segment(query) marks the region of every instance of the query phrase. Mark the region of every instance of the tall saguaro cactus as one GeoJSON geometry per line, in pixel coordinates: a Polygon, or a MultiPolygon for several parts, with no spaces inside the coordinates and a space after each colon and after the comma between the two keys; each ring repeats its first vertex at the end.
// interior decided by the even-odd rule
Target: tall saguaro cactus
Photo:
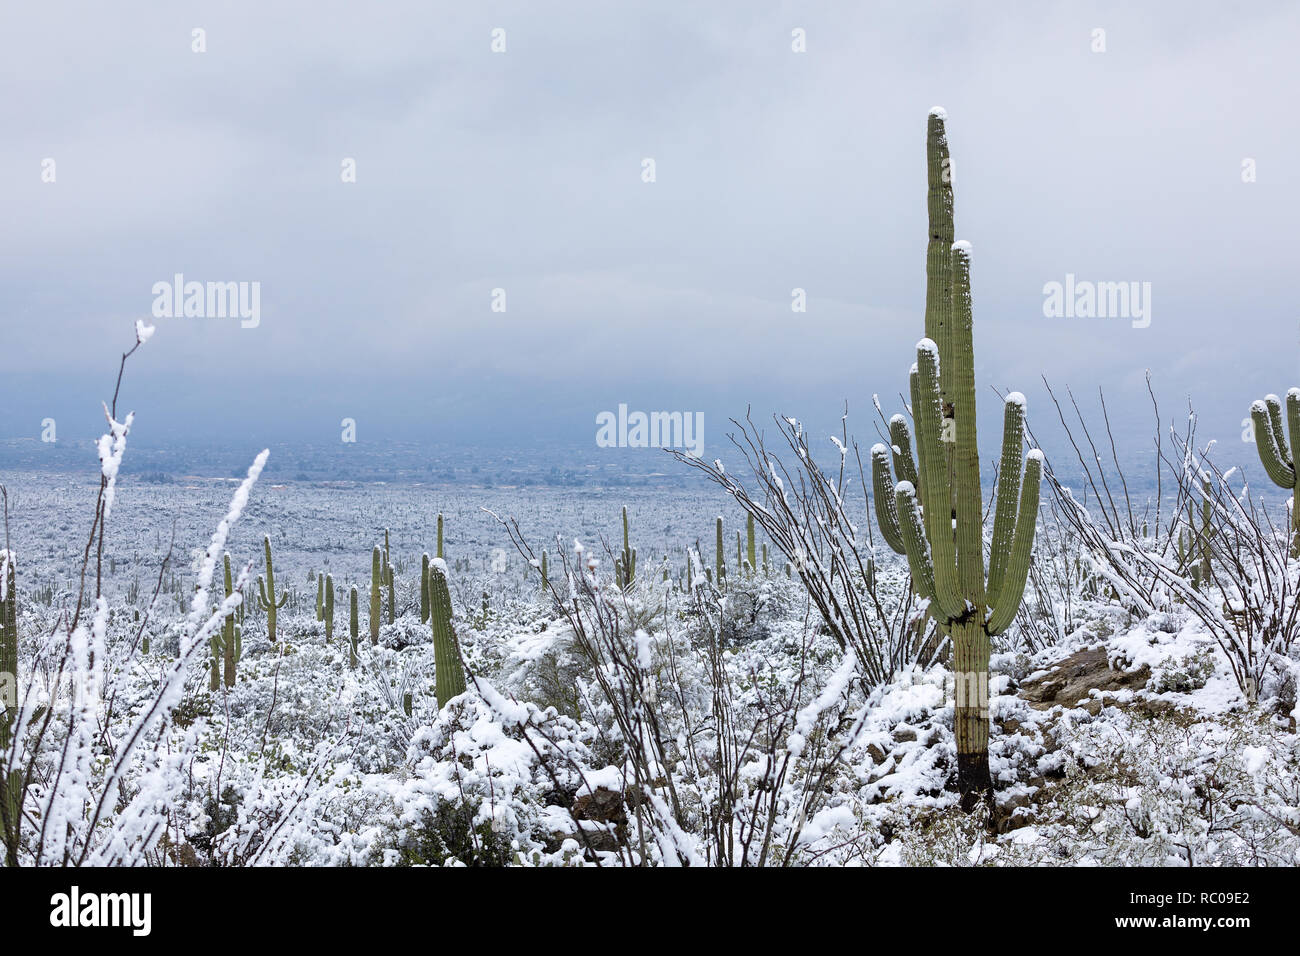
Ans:
{"type": "Polygon", "coordinates": [[[372,552],[372,568],[370,592],[369,620],[370,638],[373,645],[378,643],[381,623],[382,603],[382,588],[384,577],[381,549],[377,545],[372,552]]]}
{"type": "Polygon", "coordinates": [[[1286,425],[1284,429],[1282,401],[1275,395],[1270,394],[1263,400],[1252,403],[1251,414],[1259,457],[1269,478],[1278,486],[1292,491],[1291,507],[1292,555],[1300,558],[1300,502],[1295,493],[1298,485],[1297,476],[1300,471],[1300,388],[1291,388],[1286,395],[1286,425]]]}
{"type": "Polygon", "coordinates": [[[436,558],[430,565],[428,585],[435,659],[435,687],[438,706],[443,707],[450,699],[465,692],[466,685],[456,637],[452,623],[452,610],[445,562],[436,558]]]}
{"type": "MultiPolygon", "coordinates": [[[[16,690],[17,682],[18,658],[17,597],[15,564],[13,552],[8,550],[0,550],[0,692],[4,691],[6,682],[16,690]]],[[[12,714],[7,713],[0,717],[0,732],[12,714]]]]}
{"type": "MultiPolygon", "coordinates": [[[[0,759],[4,756],[11,743],[12,726],[15,720],[13,705],[17,689],[18,653],[17,598],[14,552],[0,548],[0,702],[6,709],[0,713],[0,759]]],[[[24,787],[24,772],[16,767],[6,775],[0,765],[0,836],[4,845],[6,866],[17,866],[22,820],[21,812],[24,787]]]]}
{"type": "Polygon", "coordinates": [[[755,522],[752,514],[747,514],[746,531],[746,555],[749,567],[749,573],[754,574],[758,568],[756,549],[755,522]]]}
{"type": "Polygon", "coordinates": [[[715,530],[716,536],[715,549],[716,581],[719,591],[726,591],[726,568],[723,533],[723,516],[717,516],[715,523],[715,530]]]}
{"type": "Polygon", "coordinates": [[[334,616],[335,589],[332,575],[326,575],[324,584],[323,617],[327,644],[332,641],[335,621],[334,616]]]}
{"type": "Polygon", "coordinates": [[[1012,624],[1022,599],[1036,525],[1042,462],[1042,452],[1032,449],[1022,467],[1026,401],[1016,392],[1004,401],[1004,432],[987,576],[983,548],[983,512],[977,437],[969,244],[953,241],[953,199],[944,112],[937,108],[929,114],[928,143],[930,241],[927,250],[926,337],[919,342],[910,382],[917,451],[914,459],[905,418],[897,415],[890,423],[891,449],[879,443],[871,451],[876,512],[883,536],[893,550],[906,554],[914,586],[942,631],[952,636],[956,685],[955,732],[958,755],[958,784],[967,808],[992,787],[988,764],[988,675],[991,638],[1012,624]]]}
{"type": "Polygon", "coordinates": [[[636,562],[636,551],[630,545],[630,539],[629,520],[627,508],[622,506],[623,546],[620,567],[621,571],[618,583],[620,587],[625,589],[633,584],[635,580],[636,562]]]}
{"type": "Polygon", "coordinates": [[[349,624],[350,646],[350,668],[356,669],[358,660],[359,620],[359,613],[358,609],[359,597],[356,585],[352,585],[350,589],[350,613],[349,624]]]}
{"type": "Polygon", "coordinates": [[[287,589],[276,600],[274,571],[272,560],[272,551],[269,536],[264,536],[265,576],[258,576],[258,606],[266,612],[267,618],[268,641],[273,645],[276,641],[277,610],[285,605],[290,594],[287,589]]]}
{"type": "MultiPolygon", "coordinates": [[[[223,622],[219,645],[221,652],[221,660],[224,665],[224,683],[227,688],[233,688],[236,683],[236,666],[242,655],[242,628],[236,619],[236,613],[232,612],[223,622]]],[[[224,556],[224,576],[225,596],[228,598],[234,595],[230,557],[227,552],[224,556]]],[[[212,664],[213,669],[210,689],[216,690],[218,659],[214,652],[212,664]]]]}

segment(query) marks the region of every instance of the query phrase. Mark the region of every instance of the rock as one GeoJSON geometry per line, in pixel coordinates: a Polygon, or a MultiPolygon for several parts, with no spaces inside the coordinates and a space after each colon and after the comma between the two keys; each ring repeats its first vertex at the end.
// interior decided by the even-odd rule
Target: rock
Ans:
{"type": "Polygon", "coordinates": [[[907,726],[898,726],[893,732],[893,739],[898,742],[912,742],[917,740],[918,736],[915,729],[907,726]]]}
{"type": "Polygon", "coordinates": [[[571,811],[573,818],[579,821],[584,820],[601,823],[612,823],[618,826],[625,826],[627,822],[623,794],[617,791],[598,786],[594,792],[584,793],[575,798],[571,811]]]}
{"type": "Polygon", "coordinates": [[[1048,675],[1023,683],[1019,695],[1037,709],[1046,710],[1058,703],[1074,707],[1078,701],[1088,701],[1082,706],[1091,714],[1099,713],[1101,705],[1099,700],[1091,699],[1093,690],[1115,692],[1126,689],[1135,690],[1145,686],[1150,677],[1150,669],[1146,664],[1132,671],[1124,672],[1111,669],[1104,649],[1092,648],[1079,651],[1064,660],[1048,675]]]}

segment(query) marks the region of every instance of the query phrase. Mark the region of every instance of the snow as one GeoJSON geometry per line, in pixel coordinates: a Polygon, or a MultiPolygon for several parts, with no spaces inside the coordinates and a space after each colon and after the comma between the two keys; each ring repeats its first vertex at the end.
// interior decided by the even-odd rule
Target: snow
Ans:
{"type": "Polygon", "coordinates": [[[1022,392],[1014,391],[1008,394],[1004,400],[1005,404],[1009,404],[1019,406],[1023,409],[1026,405],[1026,399],[1022,392]]]}

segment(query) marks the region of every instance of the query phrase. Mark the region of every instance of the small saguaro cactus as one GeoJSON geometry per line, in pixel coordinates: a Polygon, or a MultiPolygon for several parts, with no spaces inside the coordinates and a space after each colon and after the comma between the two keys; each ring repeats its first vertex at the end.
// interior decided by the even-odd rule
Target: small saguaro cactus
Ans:
{"type": "Polygon", "coordinates": [[[324,587],[323,614],[327,642],[332,642],[334,627],[334,612],[335,590],[332,575],[326,575],[324,587]]]}
{"type": "Polygon", "coordinates": [[[715,521],[716,539],[716,552],[715,559],[717,587],[721,590],[726,591],[726,570],[723,533],[723,516],[718,516],[715,521]]]}
{"type": "MultiPolygon", "coordinates": [[[[237,613],[233,612],[223,621],[221,641],[224,667],[224,683],[227,688],[233,688],[236,683],[236,666],[242,655],[242,629],[237,620],[237,613]]],[[[224,576],[225,594],[228,599],[234,594],[230,558],[227,552],[224,556],[224,576]]],[[[216,663],[214,658],[214,677],[216,663]]]]}
{"type": "Polygon", "coordinates": [[[437,514],[436,553],[436,557],[440,559],[444,558],[444,518],[441,512],[437,514]]]}
{"type": "Polygon", "coordinates": [[[372,569],[370,590],[369,623],[370,637],[372,644],[378,644],[381,623],[383,570],[381,549],[376,545],[372,552],[372,569]]]}
{"type": "Polygon", "coordinates": [[[548,566],[548,558],[546,550],[544,548],[541,553],[540,570],[540,590],[542,594],[546,593],[549,585],[548,566]]]}
{"type": "Polygon", "coordinates": [[[260,608],[266,611],[268,639],[273,645],[276,641],[277,610],[285,605],[289,597],[288,589],[276,599],[275,584],[271,545],[269,536],[264,536],[265,576],[258,577],[258,603],[260,608]]]}
{"type": "Polygon", "coordinates": [[[385,567],[385,581],[388,591],[388,617],[390,625],[395,623],[395,577],[393,565],[389,564],[385,567]]]}
{"type": "Polygon", "coordinates": [[[1264,400],[1254,402],[1251,407],[1251,414],[1259,457],[1269,478],[1277,485],[1293,492],[1290,504],[1291,511],[1292,555],[1300,558],[1300,503],[1295,494],[1298,485],[1297,475],[1300,470],[1300,388],[1293,388],[1288,391],[1285,402],[1286,424],[1284,429],[1282,401],[1275,395],[1269,394],[1264,400]]]}
{"type": "Polygon", "coordinates": [[[356,585],[352,585],[350,589],[350,613],[349,624],[350,646],[350,665],[354,670],[357,666],[358,658],[357,654],[359,635],[359,597],[356,585]]]}
{"type": "Polygon", "coordinates": [[[746,531],[747,546],[746,551],[750,572],[752,575],[758,568],[756,548],[755,523],[752,514],[747,514],[746,531]]]}
{"type": "Polygon", "coordinates": [[[317,621],[324,621],[324,602],[325,576],[322,572],[317,575],[316,617],[317,621]]]}
{"type": "Polygon", "coordinates": [[[451,699],[465,692],[466,685],[456,637],[452,622],[452,607],[447,581],[447,569],[443,559],[435,559],[430,565],[428,585],[435,659],[435,689],[439,709],[451,699]]]}
{"type": "Polygon", "coordinates": [[[430,561],[430,557],[426,551],[422,556],[421,567],[421,587],[420,598],[421,622],[424,623],[428,621],[429,615],[428,592],[427,588],[428,572],[430,561]]]}
{"type": "MultiPolygon", "coordinates": [[[[0,550],[0,688],[6,680],[12,680],[16,686],[18,662],[17,594],[14,553],[9,550],[0,550]]],[[[1,725],[12,715],[6,714],[0,717],[1,725]]]]}
{"type": "Polygon", "coordinates": [[[740,531],[736,530],[736,564],[738,576],[743,577],[746,567],[746,565],[742,550],[742,539],[740,531]]]}
{"type": "Polygon", "coordinates": [[[1002,633],[1013,621],[1022,600],[1036,525],[1043,455],[1031,449],[1022,470],[1026,404],[1021,394],[1012,392],[1004,402],[1004,430],[987,579],[983,548],[983,509],[977,439],[969,244],[953,241],[953,199],[944,112],[937,108],[930,113],[927,135],[929,235],[924,337],[917,345],[917,360],[909,376],[916,433],[916,458],[912,452],[905,418],[897,416],[889,422],[892,451],[879,443],[871,451],[877,518],[887,544],[906,555],[913,583],[942,632],[952,636],[956,697],[954,723],[958,760],[958,785],[966,807],[992,788],[988,764],[988,680],[991,636],[1002,633]]]}
{"type": "Polygon", "coordinates": [[[621,570],[621,575],[618,581],[619,586],[625,589],[633,584],[635,580],[636,560],[636,552],[630,545],[629,519],[627,507],[623,505],[622,510],[623,540],[623,547],[620,566],[621,570]]]}

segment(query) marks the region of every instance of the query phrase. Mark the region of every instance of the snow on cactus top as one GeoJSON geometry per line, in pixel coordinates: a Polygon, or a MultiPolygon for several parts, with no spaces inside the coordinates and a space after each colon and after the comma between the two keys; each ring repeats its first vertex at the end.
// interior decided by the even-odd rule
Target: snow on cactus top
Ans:
{"type": "Polygon", "coordinates": [[[1005,404],[1010,404],[1018,406],[1023,409],[1026,405],[1026,399],[1024,395],[1017,390],[1008,394],[1004,400],[1005,404]]]}
{"type": "Polygon", "coordinates": [[[946,109],[941,106],[935,105],[929,111],[929,115],[937,118],[946,121],[947,117],[946,109]]]}
{"type": "Polygon", "coordinates": [[[972,250],[971,242],[963,239],[954,241],[950,248],[953,251],[962,253],[968,260],[971,256],[972,250]]]}

